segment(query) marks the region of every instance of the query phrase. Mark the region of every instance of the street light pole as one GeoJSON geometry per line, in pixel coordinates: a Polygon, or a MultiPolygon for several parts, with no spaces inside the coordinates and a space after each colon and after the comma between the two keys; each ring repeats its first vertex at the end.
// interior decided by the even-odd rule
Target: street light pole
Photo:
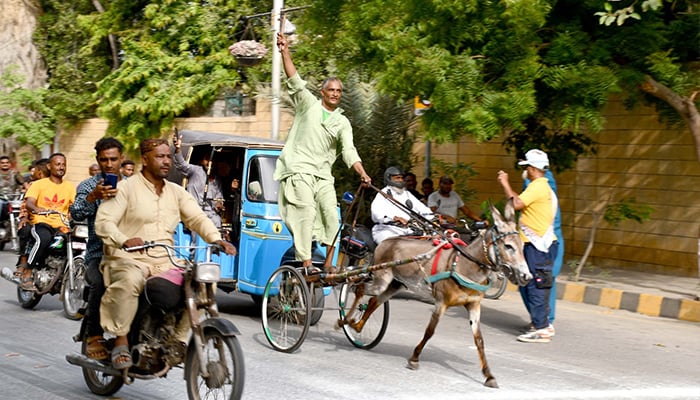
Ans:
{"type": "Polygon", "coordinates": [[[280,122],[280,102],[281,72],[281,55],[277,48],[277,35],[281,29],[281,24],[280,17],[284,4],[284,0],[274,0],[273,4],[273,8],[271,12],[271,21],[273,33],[272,38],[272,91],[271,114],[271,138],[275,140],[279,138],[280,122]]]}

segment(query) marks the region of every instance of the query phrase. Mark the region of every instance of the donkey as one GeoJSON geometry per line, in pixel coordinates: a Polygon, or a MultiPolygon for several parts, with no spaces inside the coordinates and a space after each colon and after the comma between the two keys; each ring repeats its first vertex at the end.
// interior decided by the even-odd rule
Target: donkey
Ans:
{"type": "Polygon", "coordinates": [[[431,290],[435,305],[430,321],[421,340],[408,360],[408,368],[416,370],[419,366],[419,356],[427,342],[431,338],[440,319],[450,306],[466,306],[475,344],[478,350],[482,372],[486,379],[484,386],[498,388],[497,381],[491,373],[485,356],[483,339],[480,327],[480,304],[488,284],[489,270],[500,270],[516,285],[525,285],[532,277],[523,255],[523,244],[516,227],[512,198],[505,207],[505,219],[495,207],[491,206],[494,224],[466,247],[462,241],[439,235],[436,241],[397,237],[385,240],[375,250],[374,263],[378,264],[390,261],[410,258],[418,254],[433,254],[427,261],[406,263],[375,271],[373,280],[366,285],[365,294],[372,296],[367,309],[359,320],[355,320],[352,312],[337,323],[347,324],[359,332],[373,311],[403,288],[416,291],[431,290]],[[435,245],[440,247],[436,252],[435,245]]]}

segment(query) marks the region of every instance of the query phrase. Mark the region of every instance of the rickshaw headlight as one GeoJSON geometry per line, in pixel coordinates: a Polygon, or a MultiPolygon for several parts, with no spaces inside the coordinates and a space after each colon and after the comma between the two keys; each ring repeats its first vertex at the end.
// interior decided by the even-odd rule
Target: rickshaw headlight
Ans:
{"type": "Polygon", "coordinates": [[[219,264],[211,262],[204,262],[198,264],[196,268],[195,275],[195,280],[199,282],[208,283],[217,283],[220,279],[220,268],[219,264]]]}

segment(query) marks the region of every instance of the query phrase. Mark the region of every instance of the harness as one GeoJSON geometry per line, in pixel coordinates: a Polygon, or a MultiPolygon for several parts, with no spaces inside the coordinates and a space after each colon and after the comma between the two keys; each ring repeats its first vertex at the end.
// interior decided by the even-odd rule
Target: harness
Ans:
{"type": "Polygon", "coordinates": [[[514,231],[497,234],[495,227],[488,230],[492,238],[487,245],[485,238],[481,237],[485,259],[489,262],[487,264],[464,251],[461,246],[466,246],[465,242],[458,238],[451,238],[450,235],[445,235],[442,241],[435,239],[433,243],[439,247],[434,259],[430,275],[427,280],[431,285],[438,281],[450,278],[455,280],[460,286],[479,291],[484,292],[491,287],[491,281],[487,278],[487,283],[483,285],[468,278],[457,272],[456,267],[460,253],[469,260],[480,266],[481,268],[494,270],[497,267],[502,264],[502,258],[498,250],[498,246],[494,246],[498,241],[509,235],[518,234],[518,232],[514,231]],[[448,271],[441,272],[437,273],[437,268],[440,256],[443,249],[452,249],[453,247],[456,251],[455,256],[448,271]],[[495,262],[491,257],[489,250],[492,246],[494,251],[495,262]]]}

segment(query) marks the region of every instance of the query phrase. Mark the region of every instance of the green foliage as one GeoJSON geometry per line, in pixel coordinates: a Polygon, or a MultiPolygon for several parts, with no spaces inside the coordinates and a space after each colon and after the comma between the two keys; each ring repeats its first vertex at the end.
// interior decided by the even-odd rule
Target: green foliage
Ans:
{"type": "Polygon", "coordinates": [[[605,221],[615,226],[619,225],[622,221],[627,220],[635,221],[641,224],[649,219],[654,210],[653,208],[647,205],[637,203],[635,197],[622,199],[618,202],[609,204],[606,206],[603,217],[605,221]]]}
{"type": "Polygon", "coordinates": [[[15,66],[7,69],[0,77],[0,116],[0,138],[12,137],[21,145],[29,145],[39,149],[44,145],[51,143],[55,135],[55,120],[53,110],[46,104],[47,90],[42,88],[34,89],[23,88],[24,78],[15,72],[17,68],[15,66]]]}

